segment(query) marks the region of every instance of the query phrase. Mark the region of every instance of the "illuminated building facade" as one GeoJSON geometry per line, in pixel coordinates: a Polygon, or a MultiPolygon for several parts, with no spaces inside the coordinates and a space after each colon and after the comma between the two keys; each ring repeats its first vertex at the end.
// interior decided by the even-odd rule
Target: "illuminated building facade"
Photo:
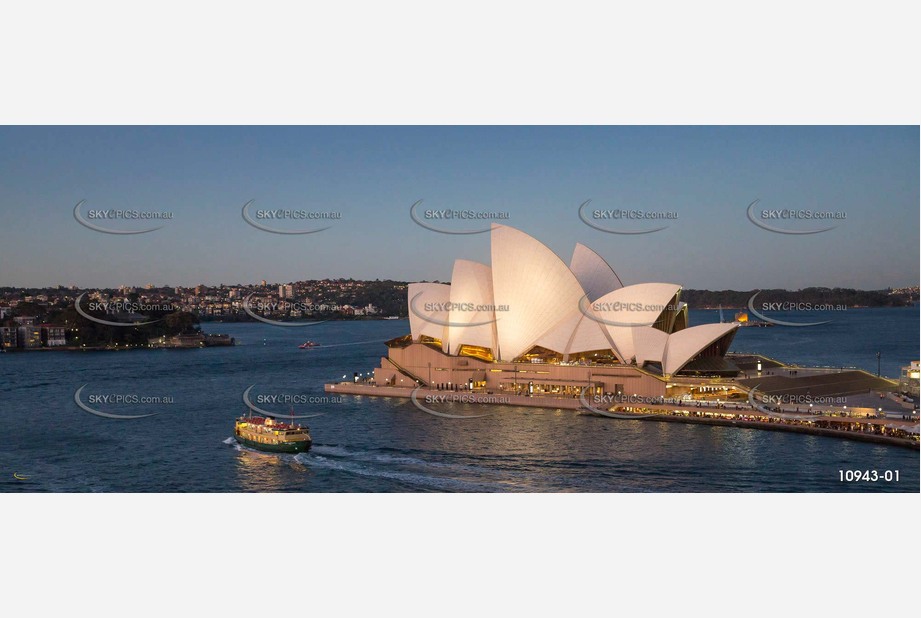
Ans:
{"type": "Polygon", "coordinates": [[[590,248],[578,244],[568,265],[536,239],[516,229],[496,223],[491,230],[491,265],[460,259],[454,265],[451,284],[415,283],[408,286],[410,334],[388,342],[388,355],[373,374],[377,386],[425,386],[575,397],[588,384],[597,392],[651,396],[664,396],[667,380],[679,374],[733,375],[738,371],[725,357],[739,324],[733,323],[689,326],[687,305],[680,301],[681,286],[669,283],[645,283],[625,286],[610,265],[590,248]]]}

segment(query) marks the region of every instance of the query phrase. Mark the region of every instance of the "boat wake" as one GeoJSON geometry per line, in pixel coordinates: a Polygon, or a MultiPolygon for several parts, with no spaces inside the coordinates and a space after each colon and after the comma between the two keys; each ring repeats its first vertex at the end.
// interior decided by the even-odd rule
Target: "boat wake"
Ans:
{"type": "Polygon", "coordinates": [[[465,468],[465,466],[450,464],[445,464],[438,462],[429,462],[415,457],[398,455],[392,455],[385,453],[369,451],[351,450],[335,445],[317,445],[312,448],[312,452],[321,455],[334,457],[349,458],[364,461],[370,461],[391,464],[449,466],[450,467],[465,468]]]}
{"type": "Polygon", "coordinates": [[[384,343],[388,340],[372,340],[368,341],[364,341],[348,343],[332,344],[322,344],[310,349],[318,350],[350,346],[376,344],[380,343],[384,343]]]}
{"type": "Polygon", "coordinates": [[[514,491],[517,484],[499,477],[495,471],[466,465],[427,461],[414,457],[372,451],[352,450],[336,445],[315,445],[310,452],[295,455],[293,459],[310,468],[320,470],[328,470],[361,476],[386,479],[415,487],[422,487],[437,491],[468,492],[493,492],[514,491]]]}
{"type": "Polygon", "coordinates": [[[402,454],[396,455],[384,452],[371,450],[352,450],[336,445],[314,445],[311,452],[321,455],[353,459],[360,461],[385,464],[416,466],[423,466],[429,468],[441,469],[481,476],[490,476],[502,479],[518,475],[508,470],[500,470],[475,465],[429,460],[402,454]]]}

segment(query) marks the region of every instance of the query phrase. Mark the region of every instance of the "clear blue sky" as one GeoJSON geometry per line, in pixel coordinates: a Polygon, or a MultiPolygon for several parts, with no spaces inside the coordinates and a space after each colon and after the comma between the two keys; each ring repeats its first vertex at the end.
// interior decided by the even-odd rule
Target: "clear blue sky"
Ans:
{"type": "Polygon", "coordinates": [[[508,211],[508,223],[542,240],[567,261],[577,241],[603,254],[625,282],[664,281],[705,289],[835,286],[871,289],[919,284],[919,133],[917,127],[237,127],[3,127],[0,136],[0,286],[76,285],[81,286],[230,284],[335,277],[449,280],[454,257],[489,262],[488,235],[450,236],[427,231],[409,221],[409,206],[424,198],[423,207],[508,211]],[[800,208],[845,211],[848,217],[835,230],[811,236],[783,236],[758,229],[745,218],[746,206],[757,197],[765,208],[800,208]],[[83,198],[89,207],[172,211],[174,218],[160,231],[134,236],[101,235],[76,224],[71,210],[83,198]],[[239,210],[251,198],[256,207],[340,211],[343,219],[325,232],[303,236],[282,236],[261,232],[245,224],[239,210]],[[577,206],[591,197],[592,207],[677,211],[679,219],[662,232],[638,236],[611,235],[589,228],[577,218],[577,206]]]}

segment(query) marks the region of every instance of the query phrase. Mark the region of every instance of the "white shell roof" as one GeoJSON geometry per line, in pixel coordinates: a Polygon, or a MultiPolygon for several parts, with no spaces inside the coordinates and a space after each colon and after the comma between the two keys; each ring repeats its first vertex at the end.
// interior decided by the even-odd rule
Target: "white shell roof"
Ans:
{"type": "Polygon", "coordinates": [[[716,323],[712,324],[705,324],[687,328],[669,335],[663,363],[663,373],[671,375],[677,372],[695,356],[711,344],[739,326],[735,323],[716,323]]]}
{"type": "Polygon", "coordinates": [[[455,260],[450,289],[451,306],[447,338],[449,353],[456,354],[463,344],[485,347],[496,350],[497,316],[501,321],[503,312],[500,311],[498,317],[494,309],[477,310],[494,306],[494,300],[491,269],[487,265],[467,260],[455,260]]]}
{"type": "Polygon", "coordinates": [[[633,348],[635,355],[637,365],[641,366],[647,362],[657,362],[662,364],[665,353],[669,335],[663,331],[648,326],[633,328],[633,348]]]}
{"type": "Polygon", "coordinates": [[[408,286],[410,327],[414,341],[424,335],[442,340],[445,353],[457,354],[463,344],[492,348],[496,359],[513,360],[537,345],[565,355],[610,348],[623,363],[660,362],[664,374],[673,375],[704,349],[737,327],[735,323],[699,325],[668,334],[651,327],[682,287],[668,283],[644,283],[624,287],[610,266],[593,251],[579,244],[574,252],[570,268],[546,246],[530,236],[511,227],[495,224],[491,228],[491,266],[467,260],[456,260],[450,285],[435,283],[413,283],[408,286]]]}
{"type": "Polygon", "coordinates": [[[589,301],[593,301],[617,289],[622,288],[623,284],[615,272],[607,262],[593,250],[578,242],[575,248],[570,263],[570,268],[588,296],[589,301]]]}
{"type": "Polygon", "coordinates": [[[546,246],[530,236],[511,227],[494,224],[491,231],[492,280],[496,306],[503,305],[508,307],[497,324],[498,352],[497,357],[503,360],[511,360],[526,352],[537,343],[538,339],[555,325],[578,309],[578,304],[584,293],[576,277],[564,262],[546,246]]]}
{"type": "Polygon", "coordinates": [[[536,344],[566,355],[596,350],[613,349],[613,346],[601,324],[593,320],[578,309],[568,315],[540,337],[536,344]]]}
{"type": "Polygon", "coordinates": [[[636,355],[634,340],[634,330],[639,327],[651,326],[681,288],[679,285],[666,283],[644,283],[624,287],[609,293],[589,304],[596,319],[604,326],[616,349],[627,362],[636,355]]]}
{"type": "Polygon", "coordinates": [[[409,313],[410,328],[413,340],[418,341],[422,335],[440,339],[444,343],[447,333],[447,324],[450,316],[447,309],[450,301],[450,285],[438,283],[410,283],[408,287],[409,313]]]}
{"type": "Polygon", "coordinates": [[[651,327],[639,327],[632,329],[636,362],[640,366],[647,362],[660,362],[664,374],[671,375],[679,371],[700,352],[738,326],[733,323],[723,324],[706,324],[688,328],[669,334],[651,327]]]}

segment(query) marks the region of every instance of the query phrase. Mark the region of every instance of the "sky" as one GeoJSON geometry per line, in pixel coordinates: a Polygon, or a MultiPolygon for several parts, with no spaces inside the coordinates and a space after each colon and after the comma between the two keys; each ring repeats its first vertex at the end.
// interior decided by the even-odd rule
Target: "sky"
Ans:
{"type": "MultiPolygon", "coordinates": [[[[818,286],[878,289],[919,284],[919,127],[86,127],[0,127],[0,286],[39,287],[58,285],[98,288],[126,285],[209,285],[339,278],[449,281],[456,257],[489,263],[489,234],[453,235],[427,230],[410,219],[410,205],[422,199],[418,214],[433,208],[509,214],[501,223],[516,227],[545,243],[567,263],[577,241],[594,249],[611,264],[625,283],[668,282],[695,289],[756,289],[818,286]],[[91,209],[121,209],[172,213],[160,230],[137,235],[104,235],[75,221],[73,208],[81,199],[84,219],[91,209]],[[246,223],[240,210],[252,199],[251,218],[261,209],[336,212],[342,216],[323,232],[301,235],[270,234],[246,223]],[[843,212],[846,218],[830,222],[761,220],[771,226],[800,231],[836,225],[831,231],[808,235],[777,234],[754,225],[745,210],[757,198],[756,218],[763,208],[843,212]],[[667,221],[592,220],[596,208],[676,213],[667,221]],[[617,231],[637,231],[667,225],[662,231],[634,236],[595,230],[579,218],[579,205],[591,199],[583,214],[598,226],[617,231]]],[[[482,230],[489,222],[428,220],[431,225],[452,230],[482,230]]],[[[318,222],[258,220],[264,225],[289,230],[316,229],[318,222]]],[[[148,221],[95,221],[97,225],[124,230],[150,228],[148,221]]]]}

